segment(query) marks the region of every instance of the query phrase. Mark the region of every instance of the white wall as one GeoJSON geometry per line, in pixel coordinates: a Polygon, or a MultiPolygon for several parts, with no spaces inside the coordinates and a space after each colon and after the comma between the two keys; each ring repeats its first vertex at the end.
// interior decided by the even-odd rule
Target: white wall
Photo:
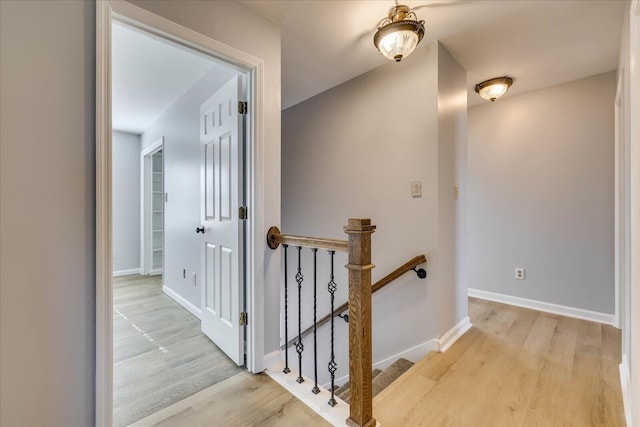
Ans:
{"type": "MultiPolygon", "coordinates": [[[[438,44],[420,46],[412,55],[398,64],[390,63],[364,74],[283,111],[283,233],[346,239],[342,229],[348,218],[371,218],[377,229],[372,237],[373,280],[379,279],[416,255],[427,255],[429,275],[426,280],[419,280],[414,273],[407,274],[373,296],[373,362],[437,338],[456,323],[440,313],[456,311],[450,290],[455,287],[454,254],[455,228],[453,208],[454,136],[439,138],[438,101],[438,44]],[[411,181],[422,181],[423,198],[411,198],[411,181]],[[440,221],[450,221],[445,232],[440,230],[440,221]]],[[[328,259],[325,251],[318,251],[319,317],[329,312],[329,298],[326,290],[328,259]]],[[[336,325],[337,339],[338,377],[347,374],[347,326],[339,318],[336,325]]],[[[342,255],[336,259],[337,305],[347,300],[346,259],[342,255]]],[[[297,330],[297,287],[292,275],[290,279],[290,339],[297,330]]],[[[459,91],[465,91],[466,80],[452,63],[442,68],[455,70],[444,98],[449,99],[454,90],[453,81],[460,83],[459,91]]],[[[310,256],[307,251],[303,297],[310,307],[312,292],[310,256]]],[[[322,327],[319,338],[322,348],[319,366],[326,367],[328,327],[322,327]]],[[[312,310],[304,310],[303,328],[312,322],[312,310]]],[[[290,248],[290,268],[296,268],[295,248],[290,248]]],[[[325,368],[320,370],[321,381],[326,380],[325,368]]],[[[310,338],[306,341],[308,349],[313,349],[310,338]]],[[[311,358],[304,363],[311,370],[311,358]]],[[[466,111],[466,102],[460,107],[466,111]]]]}
{"type": "Polygon", "coordinates": [[[94,423],[95,327],[95,203],[94,180],[95,171],[94,128],[95,82],[95,6],[93,2],[0,1],[0,322],[0,426],[90,426],[94,423]]]}
{"type": "Polygon", "coordinates": [[[164,206],[164,251],[163,284],[199,310],[201,295],[201,255],[200,251],[201,235],[195,233],[195,228],[201,225],[200,196],[200,138],[199,133],[201,104],[210,97],[237,72],[221,65],[216,65],[166,110],[143,132],[141,139],[143,148],[152,144],[160,138],[164,136],[164,144],[163,148],[165,191],[168,195],[168,200],[164,206]],[[198,276],[194,285],[193,273],[198,276]],[[183,269],[187,271],[183,278],[183,269]]]}
{"type": "Polygon", "coordinates": [[[129,133],[114,131],[112,139],[112,177],[113,265],[114,274],[127,273],[140,268],[140,153],[141,149],[140,136],[129,133]]]}
{"type": "MultiPolygon", "coordinates": [[[[264,204],[255,208],[264,211],[264,224],[258,224],[257,234],[265,236],[270,225],[280,225],[280,140],[281,94],[280,30],[276,25],[245,7],[234,1],[223,1],[207,2],[190,0],[182,1],[164,1],[130,0],[131,3],[254,56],[264,61],[264,73],[263,80],[265,91],[263,101],[264,121],[257,125],[263,130],[265,146],[260,148],[259,153],[263,160],[260,166],[264,168],[264,177],[261,181],[264,204]]],[[[258,278],[264,285],[264,318],[265,353],[278,349],[278,343],[280,259],[279,252],[267,251],[263,259],[256,260],[258,278]]]]}
{"type": "Polygon", "coordinates": [[[614,144],[613,108],[616,80],[615,71],[489,103],[469,109],[468,167],[469,249],[469,287],[481,290],[610,314],[614,313],[614,144]],[[514,267],[525,267],[525,281],[514,279],[514,267]]]}

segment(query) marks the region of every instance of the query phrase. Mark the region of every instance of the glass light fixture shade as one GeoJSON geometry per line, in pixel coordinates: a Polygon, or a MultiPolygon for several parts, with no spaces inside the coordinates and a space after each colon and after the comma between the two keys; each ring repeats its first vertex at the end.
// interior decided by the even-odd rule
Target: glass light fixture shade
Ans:
{"type": "Polygon", "coordinates": [[[397,30],[392,32],[389,32],[379,40],[378,48],[382,55],[391,60],[399,61],[413,52],[419,41],[418,35],[412,30],[397,30]]]}
{"type": "Polygon", "coordinates": [[[494,102],[498,98],[504,95],[508,90],[513,83],[513,79],[505,76],[488,80],[475,85],[475,91],[484,99],[494,102]]]}
{"type": "Polygon", "coordinates": [[[424,21],[418,21],[415,13],[406,6],[399,5],[390,9],[388,18],[383,19],[374,37],[374,44],[381,54],[387,58],[399,62],[404,58],[411,54],[423,37],[425,32],[424,25],[424,21]]]}

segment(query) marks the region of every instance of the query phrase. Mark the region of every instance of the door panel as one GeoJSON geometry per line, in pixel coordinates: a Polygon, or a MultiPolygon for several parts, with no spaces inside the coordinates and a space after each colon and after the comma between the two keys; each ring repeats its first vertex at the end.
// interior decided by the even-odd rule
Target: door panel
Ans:
{"type": "Polygon", "coordinates": [[[243,149],[242,118],[237,109],[240,91],[240,76],[236,76],[204,103],[200,111],[201,123],[200,136],[202,149],[201,176],[201,222],[205,229],[202,245],[203,286],[201,323],[203,332],[237,364],[243,364],[244,327],[240,325],[240,314],[243,308],[244,277],[243,258],[243,225],[238,216],[238,210],[243,202],[243,149]]]}

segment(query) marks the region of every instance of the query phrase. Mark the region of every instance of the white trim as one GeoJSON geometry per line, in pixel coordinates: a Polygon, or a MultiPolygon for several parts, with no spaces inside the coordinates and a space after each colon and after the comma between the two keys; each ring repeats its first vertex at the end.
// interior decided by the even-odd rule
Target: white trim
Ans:
{"type": "Polygon", "coordinates": [[[250,321],[246,328],[247,350],[247,369],[252,372],[261,372],[264,368],[264,291],[261,285],[264,280],[264,184],[265,179],[264,140],[264,61],[251,55],[189,29],[122,0],[97,0],[96,5],[96,349],[96,408],[95,423],[97,427],[110,427],[112,423],[113,359],[112,324],[113,320],[112,269],[112,250],[111,185],[112,171],[111,156],[112,146],[111,93],[111,27],[113,18],[170,42],[190,48],[224,62],[231,67],[248,74],[248,94],[249,108],[247,120],[247,162],[250,170],[247,184],[248,192],[247,197],[252,214],[247,222],[248,237],[246,243],[246,298],[250,321]]]}
{"type": "Polygon", "coordinates": [[[154,154],[158,151],[162,149],[163,149],[164,141],[164,136],[160,136],[158,139],[146,147],[141,150],[141,155],[142,157],[154,154]]]}
{"type": "Polygon", "coordinates": [[[457,324],[443,335],[437,340],[440,353],[441,352],[445,352],[461,337],[472,327],[469,317],[465,317],[457,324]]]}
{"type": "Polygon", "coordinates": [[[415,363],[416,363],[422,359],[428,354],[433,351],[439,351],[439,342],[435,339],[433,339],[398,353],[379,361],[373,364],[373,368],[383,370],[387,368],[397,360],[403,358],[415,363]]]}
{"type": "Polygon", "coordinates": [[[626,426],[631,427],[632,425],[632,416],[631,393],[631,387],[628,361],[626,355],[622,355],[622,360],[619,366],[620,380],[623,402],[623,407],[625,416],[626,426]]]}
{"type": "Polygon", "coordinates": [[[640,153],[640,128],[639,124],[640,110],[640,50],[640,1],[632,0],[630,5],[629,40],[630,63],[629,78],[630,85],[628,89],[630,110],[628,115],[630,119],[629,127],[630,137],[630,178],[631,210],[630,214],[631,222],[629,231],[631,268],[628,292],[624,295],[628,300],[628,309],[626,326],[629,341],[625,349],[629,374],[630,422],[627,427],[640,427],[640,369],[638,365],[640,358],[640,261],[640,198],[640,165],[638,160],[640,153]]]}
{"type": "Polygon", "coordinates": [[[625,179],[625,147],[624,134],[620,132],[622,116],[621,112],[623,97],[622,90],[624,83],[624,67],[618,71],[616,94],[614,105],[614,151],[615,155],[614,162],[614,258],[615,306],[615,327],[620,329],[622,323],[621,316],[621,292],[624,280],[625,258],[626,254],[625,247],[624,219],[626,202],[625,193],[626,184],[625,179]]]}
{"type": "Polygon", "coordinates": [[[265,371],[266,374],[319,415],[334,426],[347,426],[346,420],[349,416],[349,405],[336,396],[334,397],[337,402],[337,406],[331,407],[327,403],[331,396],[330,392],[323,387],[320,387],[320,391],[317,395],[312,393],[312,387],[306,384],[313,384],[313,380],[303,375],[304,381],[302,386],[296,382],[297,374],[294,370],[287,374],[283,374],[284,363],[280,361],[271,368],[265,371]]]}
{"type": "Polygon", "coordinates": [[[196,317],[196,318],[200,319],[201,315],[201,309],[190,302],[173,290],[163,285],[162,290],[165,294],[171,298],[196,317]]]}
{"type": "Polygon", "coordinates": [[[113,271],[113,277],[117,277],[131,275],[136,275],[140,274],[140,268],[133,268],[135,269],[121,270],[117,271],[113,271]]]}
{"type": "Polygon", "coordinates": [[[96,389],[95,418],[96,427],[112,427],[112,414],[113,398],[112,394],[113,374],[113,334],[112,330],[113,316],[112,272],[113,268],[112,253],[112,129],[111,106],[111,16],[112,12],[110,3],[97,0],[96,5],[96,141],[96,175],[95,179],[96,203],[95,213],[96,217],[96,362],[95,385],[96,389]]]}
{"type": "Polygon", "coordinates": [[[511,305],[558,315],[606,324],[614,326],[615,322],[615,315],[561,305],[518,297],[509,295],[495,293],[487,291],[469,288],[468,293],[469,297],[477,298],[511,305]]]}

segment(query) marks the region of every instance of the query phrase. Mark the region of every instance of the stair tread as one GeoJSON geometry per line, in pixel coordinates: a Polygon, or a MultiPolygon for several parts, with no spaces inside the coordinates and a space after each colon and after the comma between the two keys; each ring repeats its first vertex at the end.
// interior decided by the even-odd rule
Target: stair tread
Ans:
{"type": "Polygon", "coordinates": [[[411,368],[415,363],[403,358],[397,360],[374,379],[373,384],[373,395],[374,397],[402,375],[405,372],[411,368]]]}
{"type": "MultiPolygon", "coordinates": [[[[351,383],[347,382],[337,389],[336,390],[335,395],[342,399],[343,400],[348,399],[348,398],[350,394],[350,384],[351,383]]],[[[383,371],[379,369],[374,369],[372,372],[372,379],[375,379],[378,375],[382,373],[383,371]]]]}
{"type": "MultiPolygon", "coordinates": [[[[384,370],[385,371],[380,372],[374,376],[372,375],[373,380],[372,382],[373,388],[372,393],[372,397],[374,397],[381,392],[404,373],[412,367],[414,363],[404,358],[400,358],[393,363],[384,370]]],[[[348,404],[350,401],[350,390],[348,387],[338,396],[348,404]]]]}

